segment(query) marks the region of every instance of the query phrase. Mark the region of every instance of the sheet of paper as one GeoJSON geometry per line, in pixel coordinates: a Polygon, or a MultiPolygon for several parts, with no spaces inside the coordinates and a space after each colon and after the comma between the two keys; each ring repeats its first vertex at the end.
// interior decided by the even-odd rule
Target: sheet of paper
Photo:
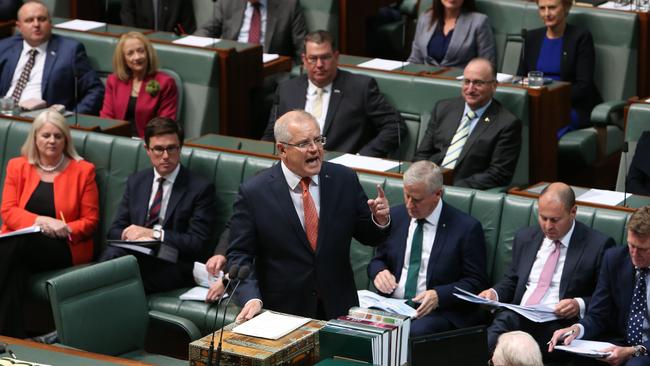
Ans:
{"type": "Polygon", "coordinates": [[[279,58],[279,54],[271,54],[263,53],[263,63],[266,63],[275,60],[279,58]]]}
{"type": "MultiPolygon", "coordinates": [[[[497,73],[497,81],[500,83],[509,83],[513,81],[514,77],[514,75],[503,73],[497,73]]],[[[464,75],[460,75],[455,78],[458,80],[462,80],[464,79],[464,75]]]]}
{"type": "Polygon", "coordinates": [[[100,22],[76,19],[68,21],[55,25],[56,28],[68,29],[73,30],[86,31],[103,27],[107,24],[106,23],[100,22]]]}
{"type": "Polygon", "coordinates": [[[223,276],[223,272],[221,271],[215,276],[209,273],[206,268],[205,264],[198,262],[194,262],[193,272],[193,276],[196,284],[200,286],[208,288],[215,282],[223,276]]]}
{"type": "Polygon", "coordinates": [[[539,323],[546,322],[558,319],[557,315],[553,314],[553,309],[547,305],[524,306],[504,303],[492,300],[485,299],[480,297],[465,290],[455,287],[456,293],[453,295],[465,301],[496,307],[503,307],[518,313],[530,320],[539,323]]]}
{"type": "Polygon", "coordinates": [[[357,65],[359,67],[369,68],[383,70],[394,70],[402,68],[409,64],[408,62],[384,59],[378,58],[373,59],[357,65]]]}
{"type": "Polygon", "coordinates": [[[196,286],[187,291],[179,296],[180,301],[181,300],[185,300],[204,301],[207,297],[208,292],[208,288],[199,286],[196,286]]]}
{"type": "Polygon", "coordinates": [[[220,39],[216,38],[205,37],[197,36],[190,35],[176,40],[171,43],[183,45],[202,47],[207,47],[212,45],[215,43],[220,41],[220,39]]]}
{"type": "Polygon", "coordinates": [[[344,154],[340,156],[330,160],[328,162],[340,164],[352,168],[357,168],[376,171],[387,171],[391,169],[396,168],[400,162],[383,159],[351,154],[344,154]]]}
{"type": "Polygon", "coordinates": [[[269,339],[278,339],[289,333],[310,321],[310,319],[301,317],[277,313],[269,311],[267,311],[235,327],[232,331],[236,333],[251,336],[269,339]]]}
{"type": "Polygon", "coordinates": [[[611,352],[602,352],[602,350],[616,345],[608,342],[593,341],[585,340],[579,340],[577,339],[572,341],[571,345],[556,345],[555,348],[556,349],[577,354],[588,357],[599,358],[607,357],[611,352]]]}
{"type": "Polygon", "coordinates": [[[41,232],[41,230],[39,226],[33,226],[29,227],[13,231],[13,232],[6,233],[4,234],[0,234],[0,239],[15,236],[28,234],[41,232]]]}
{"type": "Polygon", "coordinates": [[[405,299],[388,298],[368,290],[359,290],[358,295],[360,307],[367,308],[376,308],[390,312],[411,317],[415,317],[416,313],[416,310],[407,304],[405,299]]]}
{"type": "MultiPolygon", "coordinates": [[[[613,206],[617,205],[623,201],[625,197],[625,193],[621,192],[605,190],[595,189],[591,189],[575,198],[580,201],[613,206]]],[[[629,198],[632,194],[628,193],[626,198],[629,198]]]]}
{"type": "Polygon", "coordinates": [[[600,8],[605,9],[626,10],[634,10],[634,5],[632,4],[621,6],[623,5],[618,4],[614,1],[609,1],[607,2],[602,4],[597,7],[600,8]]]}

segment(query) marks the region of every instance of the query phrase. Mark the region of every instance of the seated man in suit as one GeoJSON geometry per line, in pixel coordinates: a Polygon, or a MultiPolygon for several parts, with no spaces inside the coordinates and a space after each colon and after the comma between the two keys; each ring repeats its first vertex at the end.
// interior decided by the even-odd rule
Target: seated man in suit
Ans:
{"type": "Polygon", "coordinates": [[[486,59],[478,58],[473,60],[465,67],[461,97],[439,101],[433,109],[427,129],[415,154],[414,160],[430,160],[444,168],[454,169],[454,186],[484,189],[508,185],[513,177],[521,147],[521,121],[493,98],[497,86],[495,67],[486,59]]]}
{"type": "Polygon", "coordinates": [[[215,17],[209,22],[200,26],[195,34],[200,36],[215,37],[232,40],[240,42],[262,44],[265,53],[274,53],[292,57],[299,58],[302,51],[303,40],[307,32],[305,22],[299,0],[220,0],[216,5],[215,17]]]}
{"type": "Polygon", "coordinates": [[[47,7],[39,1],[28,1],[19,9],[16,25],[18,34],[0,41],[0,96],[13,99],[17,103],[31,99],[44,100],[48,106],[55,104],[64,105],[67,110],[90,114],[98,114],[104,93],[104,87],[89,63],[83,45],[75,40],[52,34],[52,25],[47,7]],[[75,82],[77,87],[77,97],[75,97],[75,82]]]}
{"type": "Polygon", "coordinates": [[[350,262],[350,242],[353,237],[364,244],[375,245],[385,240],[390,222],[388,199],[377,185],[378,197],[369,200],[364,192],[354,171],[341,165],[323,162],[323,146],[326,141],[315,119],[305,111],[291,111],[280,118],[275,125],[276,146],[282,162],[249,179],[241,185],[233,207],[233,213],[230,224],[230,237],[227,257],[229,265],[253,266],[250,277],[240,283],[238,295],[242,308],[237,320],[249,319],[261,311],[262,305],[267,309],[319,319],[330,319],[347,314],[350,307],[359,305],[350,262]]]}
{"type": "MultiPolygon", "coordinates": [[[[546,350],[546,343],[556,328],[574,323],[576,319],[584,316],[594,290],[604,251],[615,244],[612,238],[588,227],[575,219],[577,209],[574,192],[570,187],[562,183],[552,183],[543,190],[538,200],[538,226],[521,229],[516,233],[512,248],[512,261],[503,279],[492,288],[482,291],[479,296],[493,300],[520,305],[547,305],[553,308],[558,320],[542,323],[532,322],[510,310],[498,311],[488,329],[488,349],[494,350],[499,335],[512,330],[522,330],[532,334],[542,350],[546,350]]],[[[544,357],[549,358],[549,354],[545,352],[544,357]]]]}
{"type": "Polygon", "coordinates": [[[650,196],[650,161],[647,156],[650,156],[650,131],[644,131],[638,141],[636,147],[635,153],[627,173],[625,185],[627,192],[635,194],[650,196]]]}
{"type": "Polygon", "coordinates": [[[620,246],[610,250],[605,254],[597,285],[586,315],[577,324],[555,331],[547,349],[551,352],[557,344],[569,344],[575,339],[598,339],[605,337],[618,346],[601,349],[600,351],[612,353],[601,360],[613,365],[637,366],[650,364],[650,338],[648,314],[648,270],[650,266],[650,206],[644,206],[633,213],[627,225],[627,247],[620,246]]]}
{"type": "MultiPolygon", "coordinates": [[[[129,176],[121,203],[107,235],[108,239],[133,241],[146,240],[158,240],[179,250],[178,263],[167,262],[152,256],[136,254],[146,292],[161,292],[193,284],[192,270],[194,261],[198,260],[204,248],[213,237],[213,232],[215,209],[215,186],[199,175],[191,172],[180,164],[180,158],[184,132],[179,124],[168,118],[156,117],[145,126],[144,147],[153,167],[142,170],[129,176]]],[[[100,261],[107,260],[133,253],[121,248],[109,246],[100,256],[100,261]]]]}
{"type": "Polygon", "coordinates": [[[295,109],[303,109],[312,114],[318,122],[322,135],[327,137],[327,150],[377,157],[384,157],[398,148],[400,142],[398,137],[403,139],[406,135],[406,126],[398,112],[388,103],[380,92],[375,80],[370,77],[352,73],[338,69],[338,53],[331,35],[325,31],[315,31],[305,37],[305,52],[302,57],[304,67],[308,74],[280,83],[277,89],[274,104],[263,140],[274,141],[273,131],[275,120],[278,116],[295,109]]]}
{"type": "Polygon", "coordinates": [[[404,204],[391,208],[392,227],[390,236],[378,249],[377,254],[368,265],[368,274],[380,292],[393,297],[409,299],[410,303],[416,306],[417,316],[411,325],[410,336],[416,336],[476,325],[481,321],[477,306],[458,300],[453,294],[455,286],[476,293],[487,285],[486,265],[486,248],[484,234],[480,222],[443,201],[443,171],[431,161],[421,161],[413,164],[404,174],[404,204]]]}
{"type": "Polygon", "coordinates": [[[186,0],[122,0],[120,15],[122,24],[127,26],[147,29],[151,29],[170,32],[176,32],[177,34],[194,33],[196,29],[196,23],[194,13],[193,2],[186,0]],[[157,5],[154,9],[154,4],[157,5]]]}

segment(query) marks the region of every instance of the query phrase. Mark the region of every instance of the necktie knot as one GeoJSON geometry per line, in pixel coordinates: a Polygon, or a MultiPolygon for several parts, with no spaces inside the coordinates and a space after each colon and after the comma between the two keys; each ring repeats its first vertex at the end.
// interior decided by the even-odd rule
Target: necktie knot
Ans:
{"type": "Polygon", "coordinates": [[[476,113],[474,111],[470,110],[469,110],[466,115],[467,119],[470,120],[474,119],[476,117],[476,113]]]}
{"type": "Polygon", "coordinates": [[[554,246],[554,250],[558,250],[561,249],[562,242],[559,240],[554,240],[553,242],[554,246]]]}
{"type": "Polygon", "coordinates": [[[417,219],[417,224],[420,226],[422,226],[427,223],[427,220],[423,218],[419,219],[417,219]]]}
{"type": "Polygon", "coordinates": [[[29,51],[28,50],[28,54],[30,57],[34,57],[38,54],[38,50],[34,48],[29,51]]]}
{"type": "Polygon", "coordinates": [[[309,177],[305,177],[300,180],[301,187],[303,191],[307,191],[309,190],[309,186],[311,182],[311,178],[309,177]]]}

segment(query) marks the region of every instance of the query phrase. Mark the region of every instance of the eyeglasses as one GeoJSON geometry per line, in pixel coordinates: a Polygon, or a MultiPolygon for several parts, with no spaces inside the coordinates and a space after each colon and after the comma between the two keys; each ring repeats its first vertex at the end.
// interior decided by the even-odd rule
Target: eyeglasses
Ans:
{"type": "Polygon", "coordinates": [[[478,87],[482,87],[488,84],[490,84],[494,82],[496,80],[479,80],[463,79],[463,84],[466,86],[470,86],[468,85],[473,84],[478,87]]]}
{"type": "Polygon", "coordinates": [[[327,55],[318,56],[314,56],[314,55],[305,57],[308,63],[312,65],[315,65],[320,58],[321,63],[326,63],[332,60],[334,56],[333,54],[325,54],[327,55]]]}
{"type": "Polygon", "coordinates": [[[180,145],[170,145],[165,147],[163,146],[155,146],[148,149],[155,155],[157,156],[161,156],[164,154],[165,150],[169,155],[177,153],[180,149],[180,145]]]}
{"type": "Polygon", "coordinates": [[[286,142],[279,142],[285,145],[294,147],[299,149],[304,150],[312,146],[312,145],[318,148],[322,147],[326,142],[326,137],[321,135],[317,137],[312,140],[309,140],[301,142],[294,144],[286,142]]]}

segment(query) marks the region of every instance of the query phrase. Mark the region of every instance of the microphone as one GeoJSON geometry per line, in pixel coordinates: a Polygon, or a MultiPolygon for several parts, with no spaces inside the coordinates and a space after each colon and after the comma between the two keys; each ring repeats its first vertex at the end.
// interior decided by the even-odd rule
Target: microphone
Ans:
{"type": "Polygon", "coordinates": [[[105,28],[104,32],[108,33],[108,16],[109,0],[105,0],[105,28]]]}
{"type": "Polygon", "coordinates": [[[217,0],[212,0],[213,4],[213,16],[212,20],[213,22],[212,26],[211,33],[213,39],[213,43],[216,43],[217,41],[216,37],[217,37],[215,29],[216,14],[216,10],[217,0]]]}
{"type": "MultiPolygon", "coordinates": [[[[522,45],[520,53],[519,64],[520,65],[521,65],[526,62],[525,61],[525,52],[526,44],[527,30],[526,28],[522,28],[521,33],[522,41],[522,45]]],[[[526,67],[525,63],[523,67],[526,67]]],[[[522,77],[524,76],[526,75],[522,75],[522,77]]]]}
{"type": "MultiPolygon", "coordinates": [[[[220,304],[223,299],[223,294],[217,302],[215,317],[213,321],[212,330],[213,330],[208,354],[207,366],[212,366],[212,361],[214,350],[214,336],[216,324],[218,317],[218,312],[220,304]]],[[[237,279],[237,275],[240,270],[239,266],[235,264],[230,269],[227,275],[228,277],[228,281],[225,286],[224,293],[225,294],[229,287],[232,282],[237,279]]],[[[224,282],[226,278],[224,275],[224,282]]]]}
{"type": "Polygon", "coordinates": [[[79,126],[78,121],[78,105],[79,101],[78,90],[78,80],[79,78],[78,71],[74,62],[72,64],[73,69],[74,83],[74,115],[75,121],[74,125],[75,127],[79,126]]]}
{"type": "Polygon", "coordinates": [[[625,168],[624,192],[624,194],[623,207],[627,207],[626,201],[627,197],[627,174],[628,170],[627,159],[628,149],[629,151],[628,141],[624,141],[623,148],[622,146],[623,161],[623,165],[625,168]]]}
{"type": "Polygon", "coordinates": [[[234,295],[241,281],[247,278],[249,274],[250,270],[249,266],[244,265],[240,268],[236,279],[237,279],[235,286],[226,302],[223,313],[219,343],[218,343],[216,359],[216,366],[220,366],[220,361],[222,348],[223,328],[225,324],[225,319],[227,311],[228,306],[234,295]]]}
{"type": "Polygon", "coordinates": [[[396,113],[397,118],[396,122],[397,126],[398,147],[397,151],[398,165],[398,174],[402,173],[401,169],[402,165],[401,152],[401,142],[400,123],[401,117],[397,111],[396,113]]]}
{"type": "MultiPolygon", "coordinates": [[[[272,114],[273,126],[277,120],[277,117],[279,105],[279,94],[276,92],[274,95],[273,105],[272,110],[272,114]]],[[[274,135],[273,151],[273,155],[275,156],[277,151],[276,150],[276,140],[274,135]]]]}

